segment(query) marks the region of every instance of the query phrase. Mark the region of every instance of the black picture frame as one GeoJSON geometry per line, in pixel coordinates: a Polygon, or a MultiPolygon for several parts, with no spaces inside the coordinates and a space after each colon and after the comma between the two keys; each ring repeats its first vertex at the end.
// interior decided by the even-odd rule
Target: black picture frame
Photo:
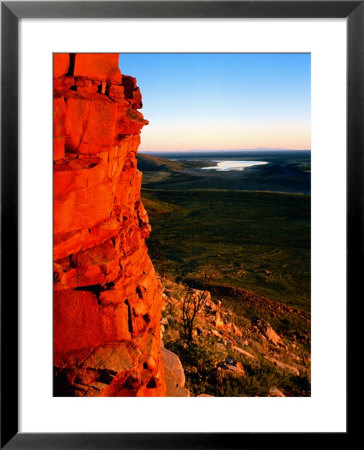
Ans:
{"type": "MultiPolygon", "coordinates": [[[[347,302],[357,300],[356,286],[363,273],[363,196],[364,92],[364,1],[255,1],[95,1],[49,2],[17,1],[1,2],[1,232],[1,448],[18,449],[110,449],[136,449],[149,448],[153,449],[218,448],[266,448],[276,445],[278,438],[281,449],[290,446],[297,448],[306,447],[312,438],[310,433],[297,434],[293,433],[82,433],[18,433],[18,262],[18,75],[18,26],[20,18],[251,18],[347,18],[347,260],[347,302]]],[[[345,445],[351,431],[348,408],[347,421],[347,432],[332,434],[318,433],[314,435],[315,445],[323,444],[327,447],[329,437],[334,438],[336,444],[345,445]]],[[[348,355],[352,348],[348,345],[348,355]]]]}

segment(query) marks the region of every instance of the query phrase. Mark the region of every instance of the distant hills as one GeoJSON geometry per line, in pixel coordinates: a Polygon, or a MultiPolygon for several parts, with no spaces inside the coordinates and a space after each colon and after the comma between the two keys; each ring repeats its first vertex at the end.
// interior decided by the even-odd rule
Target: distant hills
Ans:
{"type": "Polygon", "coordinates": [[[137,153],[138,169],[142,171],[157,171],[172,172],[178,170],[182,170],[196,168],[202,168],[200,167],[211,165],[208,161],[196,161],[198,160],[190,161],[191,160],[178,161],[167,159],[161,157],[143,154],[137,153]]]}
{"type": "Polygon", "coordinates": [[[168,171],[181,170],[185,169],[190,166],[184,162],[178,161],[173,161],[159,157],[150,155],[142,154],[137,154],[138,165],[138,169],[142,171],[168,171]]]}

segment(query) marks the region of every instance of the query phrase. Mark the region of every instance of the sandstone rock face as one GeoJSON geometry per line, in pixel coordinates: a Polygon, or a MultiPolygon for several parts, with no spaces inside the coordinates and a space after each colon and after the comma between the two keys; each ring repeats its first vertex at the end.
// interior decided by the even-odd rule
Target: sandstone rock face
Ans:
{"type": "Polygon", "coordinates": [[[160,348],[161,288],[147,252],[145,241],[150,231],[147,214],[140,200],[141,174],[137,169],[136,156],[142,127],[148,123],[137,109],[141,107],[141,96],[135,79],[121,74],[118,65],[118,54],[54,54],[54,374],[54,394],[63,396],[165,396],[165,382],[160,348]]]}

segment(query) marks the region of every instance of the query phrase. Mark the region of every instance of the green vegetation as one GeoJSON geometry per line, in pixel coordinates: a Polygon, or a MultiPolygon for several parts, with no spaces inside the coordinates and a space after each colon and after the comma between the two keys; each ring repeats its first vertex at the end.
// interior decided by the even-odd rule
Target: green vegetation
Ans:
{"type": "MultiPolygon", "coordinates": [[[[189,291],[188,286],[164,278],[163,282],[166,295],[163,316],[168,319],[168,325],[164,331],[163,339],[165,347],[177,354],[181,360],[186,375],[186,385],[192,396],[206,394],[218,397],[223,396],[241,396],[248,397],[272,395],[272,390],[277,389],[286,396],[310,396],[310,346],[309,337],[298,339],[288,329],[280,333],[287,347],[273,345],[254,326],[253,314],[257,314],[261,317],[267,314],[263,304],[261,309],[257,307],[245,308],[243,303],[239,303],[239,309],[236,313],[230,309],[231,304],[224,298],[212,296],[212,305],[222,299],[220,313],[225,325],[216,328],[216,314],[211,308],[211,301],[197,313],[194,337],[192,342],[184,338],[184,332],[182,308],[183,300],[189,291]],[[299,370],[299,374],[277,367],[265,358],[265,354],[299,370]],[[235,367],[241,367],[240,371],[234,372],[227,369],[225,362],[228,358],[233,361],[235,367]],[[233,345],[244,348],[252,357],[245,355],[234,349],[233,345]],[[239,326],[226,326],[230,323],[239,324],[239,326]],[[237,327],[240,332],[236,333],[237,327]]],[[[278,315],[273,323],[292,321],[296,323],[301,331],[309,335],[309,322],[303,313],[293,312],[278,315]]]]}
{"type": "Polygon", "coordinates": [[[137,155],[138,165],[138,169],[144,172],[147,171],[160,171],[169,172],[178,170],[182,170],[190,168],[198,168],[207,166],[211,163],[197,160],[193,161],[179,161],[171,160],[151,155],[144,154],[138,153],[137,155]]]}
{"type": "Polygon", "coordinates": [[[235,396],[310,396],[311,337],[310,332],[310,194],[310,152],[243,152],[242,157],[234,153],[207,157],[202,152],[198,155],[188,154],[183,158],[172,161],[150,155],[139,155],[138,167],[143,171],[142,199],[149,216],[152,232],[147,242],[151,257],[164,285],[165,301],[163,316],[168,319],[166,326],[161,327],[165,347],[178,355],[184,368],[187,387],[192,395],[235,396]],[[216,158],[249,159],[266,161],[270,164],[247,168],[243,171],[222,172],[199,170],[202,166],[211,166],[216,158]],[[206,294],[208,298],[197,308],[193,308],[195,302],[206,294]]]}
{"type": "Polygon", "coordinates": [[[295,194],[214,190],[190,190],[180,191],[143,189],[142,194],[153,230],[147,242],[153,260],[157,269],[185,282],[201,281],[203,274],[207,273],[207,289],[211,286],[224,286],[245,289],[306,311],[310,311],[310,196],[295,194]]]}
{"type": "Polygon", "coordinates": [[[279,388],[284,389],[286,395],[294,391],[298,391],[297,381],[301,382],[301,377],[285,373],[262,359],[258,362],[252,362],[245,358],[240,356],[238,352],[232,351],[222,350],[214,338],[198,338],[194,343],[187,346],[180,341],[175,342],[169,346],[169,349],[179,355],[185,371],[186,379],[186,385],[193,396],[203,394],[207,394],[219,397],[241,396],[245,397],[264,396],[268,396],[271,388],[279,386],[279,388]],[[220,370],[216,366],[216,362],[225,360],[228,357],[232,357],[234,361],[243,363],[245,376],[236,375],[232,373],[220,370]]]}

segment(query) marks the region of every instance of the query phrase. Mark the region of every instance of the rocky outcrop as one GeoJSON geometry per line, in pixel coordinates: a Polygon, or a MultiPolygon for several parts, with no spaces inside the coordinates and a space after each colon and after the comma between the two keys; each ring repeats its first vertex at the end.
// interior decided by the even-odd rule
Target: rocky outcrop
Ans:
{"type": "MultiPolygon", "coordinates": [[[[204,305],[196,312],[191,342],[185,337],[182,307],[186,297],[191,291],[191,287],[181,282],[178,283],[168,278],[162,278],[164,304],[162,309],[161,330],[165,347],[162,354],[164,363],[167,395],[180,396],[256,396],[280,397],[285,396],[310,396],[310,370],[311,364],[309,342],[302,340],[307,332],[305,326],[306,315],[292,310],[289,316],[284,308],[279,316],[271,317],[272,325],[267,322],[263,296],[258,300],[263,305],[263,309],[253,308],[251,303],[244,309],[235,301],[236,297],[218,296],[204,289],[192,291],[198,296],[205,294],[207,299],[204,305]],[[302,337],[297,338],[297,329],[288,326],[297,326],[302,337]],[[176,352],[180,359],[170,352],[170,348],[176,352]],[[181,361],[185,370],[184,374],[181,361]]],[[[268,298],[268,307],[273,303],[268,298]]],[[[279,303],[275,309],[281,308],[279,303]]]]}
{"type": "Polygon", "coordinates": [[[54,54],[54,375],[54,394],[60,396],[165,396],[165,383],[160,347],[161,288],[147,252],[145,241],[150,231],[147,214],[140,200],[141,174],[137,169],[136,156],[142,127],[148,123],[137,109],[142,106],[141,95],[134,78],[121,74],[118,65],[118,54],[54,54]]]}

